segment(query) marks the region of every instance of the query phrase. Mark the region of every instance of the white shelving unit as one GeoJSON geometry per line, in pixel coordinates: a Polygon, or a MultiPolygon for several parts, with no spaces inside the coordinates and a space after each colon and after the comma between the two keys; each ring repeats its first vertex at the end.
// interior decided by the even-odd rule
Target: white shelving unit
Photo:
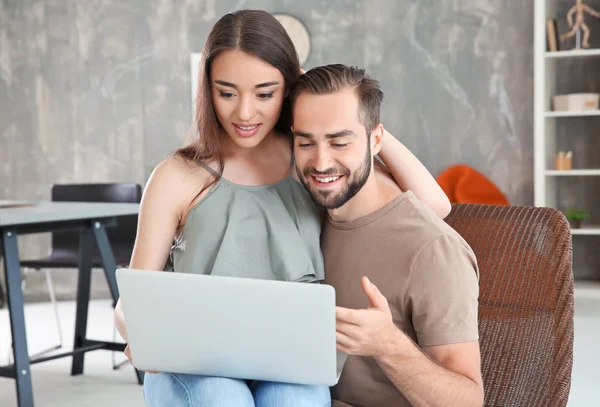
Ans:
{"type": "Polygon", "coordinates": [[[596,116],[600,116],[600,110],[596,110],[598,111],[549,111],[544,113],[545,117],[575,117],[596,116]]]}
{"type": "MultiPolygon", "coordinates": [[[[547,51],[546,21],[550,18],[566,18],[556,13],[556,5],[559,0],[535,0],[534,65],[534,202],[535,206],[557,207],[557,183],[561,177],[581,177],[600,176],[600,168],[561,170],[554,170],[554,158],[557,152],[556,146],[557,142],[556,125],[558,120],[568,120],[574,117],[583,118],[600,116],[600,111],[558,112],[552,111],[551,106],[552,96],[556,95],[556,66],[559,60],[572,59],[600,58],[600,49],[564,50],[551,52],[547,51]]],[[[600,221],[596,221],[597,225],[587,225],[580,229],[572,229],[572,235],[600,235],[600,221]]],[[[577,93],[582,90],[572,90],[577,93]]],[[[563,48],[565,43],[560,43],[563,48]]]]}
{"type": "Polygon", "coordinates": [[[576,169],[572,170],[546,170],[545,173],[546,176],[600,176],[600,169],[576,169]]]}
{"type": "Polygon", "coordinates": [[[577,229],[571,229],[572,236],[573,235],[600,235],[600,226],[584,226],[584,227],[577,229]]]}
{"type": "MultiPolygon", "coordinates": [[[[544,51],[545,57],[549,59],[558,58],[574,58],[594,56],[600,56],[600,49],[571,50],[557,51],[552,52],[546,51],[546,43],[545,18],[544,21],[544,51]]],[[[550,17],[554,16],[554,13],[550,16],[550,17]]],[[[551,1],[553,0],[546,0],[551,1]]]]}

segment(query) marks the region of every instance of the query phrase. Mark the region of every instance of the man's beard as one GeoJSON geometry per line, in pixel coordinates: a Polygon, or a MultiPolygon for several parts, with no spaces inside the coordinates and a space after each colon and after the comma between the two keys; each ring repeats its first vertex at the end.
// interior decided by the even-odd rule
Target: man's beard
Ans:
{"type": "Polygon", "coordinates": [[[299,177],[315,204],[326,209],[336,209],[341,207],[345,204],[359,192],[365,184],[371,172],[372,160],[370,146],[368,143],[366,153],[362,164],[353,174],[345,167],[342,172],[337,168],[332,168],[322,172],[316,171],[313,167],[305,168],[301,175],[299,169],[297,169],[299,177]],[[314,186],[310,180],[312,175],[316,175],[325,177],[329,175],[342,175],[348,178],[344,188],[340,191],[316,190],[314,186]]]}

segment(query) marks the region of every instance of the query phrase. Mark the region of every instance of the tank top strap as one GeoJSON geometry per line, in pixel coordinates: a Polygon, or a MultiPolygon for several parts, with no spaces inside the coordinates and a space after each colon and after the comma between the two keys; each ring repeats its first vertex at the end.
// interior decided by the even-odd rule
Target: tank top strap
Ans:
{"type": "Polygon", "coordinates": [[[201,162],[198,162],[198,164],[209,172],[213,175],[218,178],[222,177],[221,176],[218,172],[209,166],[201,162]]]}

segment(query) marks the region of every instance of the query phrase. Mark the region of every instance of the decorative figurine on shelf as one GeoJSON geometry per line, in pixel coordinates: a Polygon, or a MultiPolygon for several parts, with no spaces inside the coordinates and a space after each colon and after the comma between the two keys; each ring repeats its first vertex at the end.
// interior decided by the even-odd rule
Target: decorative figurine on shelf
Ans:
{"type": "Polygon", "coordinates": [[[561,41],[563,41],[578,33],[580,29],[583,31],[583,39],[582,48],[589,48],[589,40],[590,32],[589,28],[584,21],[584,16],[585,12],[595,17],[600,18],[600,13],[594,10],[587,5],[583,4],[582,0],[576,0],[576,4],[569,11],[567,15],[567,21],[571,30],[560,37],[561,41]],[[576,15],[574,25],[573,22],[573,14],[576,15]]]}

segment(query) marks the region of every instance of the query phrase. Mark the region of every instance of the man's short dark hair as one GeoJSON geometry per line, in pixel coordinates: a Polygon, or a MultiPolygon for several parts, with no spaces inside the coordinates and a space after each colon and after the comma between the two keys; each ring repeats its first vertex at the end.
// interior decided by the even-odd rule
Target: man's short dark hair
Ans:
{"type": "Polygon", "coordinates": [[[359,118],[369,135],[380,122],[380,107],[383,100],[383,93],[380,88],[378,81],[370,78],[365,72],[365,70],[340,64],[334,64],[314,68],[299,77],[291,89],[289,97],[293,109],[300,94],[305,93],[321,95],[324,94],[331,94],[349,88],[353,88],[359,99],[359,118]]]}

